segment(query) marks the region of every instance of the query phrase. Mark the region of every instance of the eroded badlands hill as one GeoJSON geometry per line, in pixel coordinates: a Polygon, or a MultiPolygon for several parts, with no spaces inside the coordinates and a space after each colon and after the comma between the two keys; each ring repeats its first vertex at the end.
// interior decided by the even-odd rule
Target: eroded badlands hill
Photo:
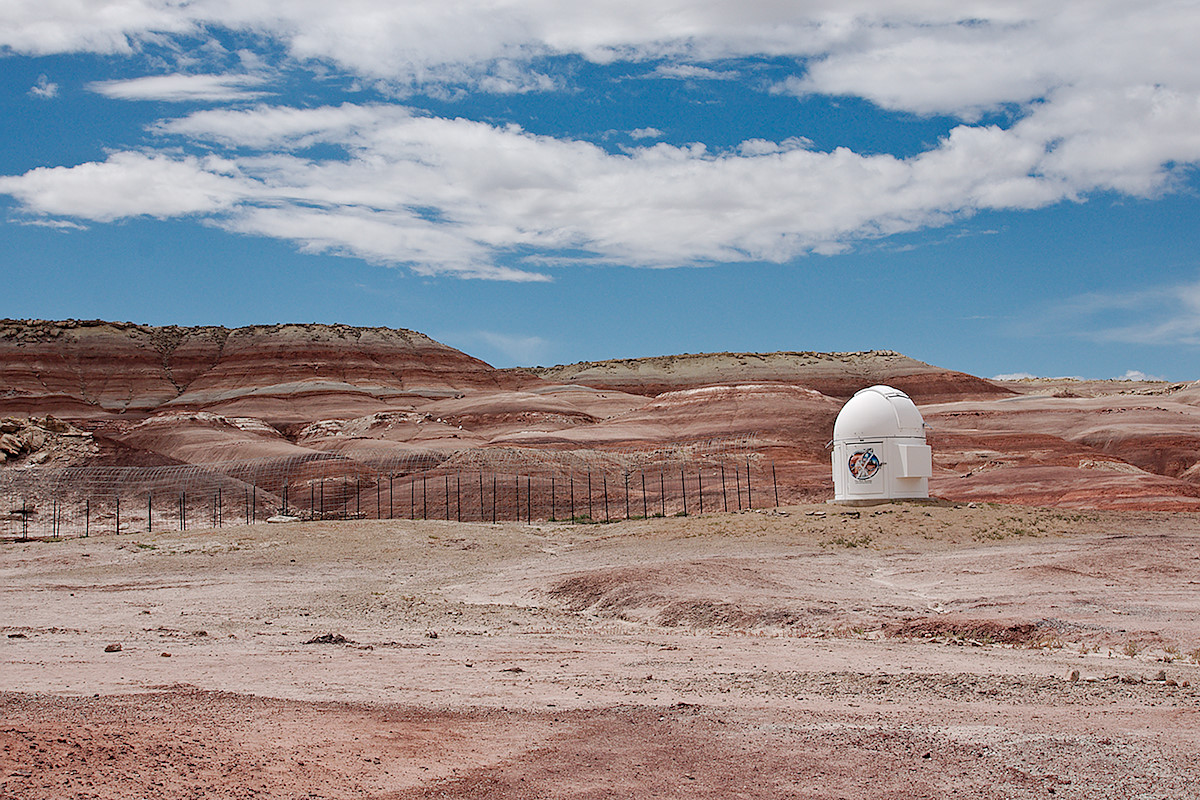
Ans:
{"type": "Polygon", "coordinates": [[[60,467],[68,463],[145,466],[306,457],[331,453],[365,461],[492,448],[588,451],[653,449],[668,444],[751,434],[761,462],[778,466],[781,501],[822,500],[833,496],[826,445],[842,402],[860,388],[883,382],[907,391],[923,410],[934,452],[933,494],[952,500],[983,500],[1065,506],[1200,509],[1200,384],[1026,381],[1003,384],[933,366],[893,352],[686,355],[503,371],[414,331],[323,325],[182,328],[102,322],[25,322],[0,320],[0,416],[33,422],[8,422],[4,469],[60,467]]]}
{"type": "Polygon", "coordinates": [[[973,376],[936,367],[891,351],[866,352],[826,353],[806,352],[690,354],[649,358],[585,362],[547,368],[536,368],[528,371],[548,381],[612,389],[650,396],[704,386],[755,383],[781,383],[802,386],[836,398],[847,398],[865,386],[882,383],[901,389],[920,403],[1011,395],[1011,391],[991,382],[973,376]]]}
{"type": "Polygon", "coordinates": [[[389,407],[406,398],[453,397],[467,390],[513,390],[529,380],[495,370],[481,361],[414,331],[332,325],[271,325],[231,329],[220,327],[159,327],[98,321],[37,322],[2,320],[0,330],[0,414],[23,415],[51,414],[64,418],[140,417],[155,412],[205,411],[258,417],[276,423],[308,422],[320,418],[356,416],[389,407]]]}

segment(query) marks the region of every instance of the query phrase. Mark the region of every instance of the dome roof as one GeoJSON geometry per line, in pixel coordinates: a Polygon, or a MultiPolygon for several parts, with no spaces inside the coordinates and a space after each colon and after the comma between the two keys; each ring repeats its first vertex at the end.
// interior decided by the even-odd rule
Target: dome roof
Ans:
{"type": "Polygon", "coordinates": [[[834,440],[870,439],[894,437],[919,437],[923,439],[925,435],[923,418],[916,406],[905,393],[885,385],[876,385],[858,391],[843,407],[836,419],[834,429],[834,440]]]}

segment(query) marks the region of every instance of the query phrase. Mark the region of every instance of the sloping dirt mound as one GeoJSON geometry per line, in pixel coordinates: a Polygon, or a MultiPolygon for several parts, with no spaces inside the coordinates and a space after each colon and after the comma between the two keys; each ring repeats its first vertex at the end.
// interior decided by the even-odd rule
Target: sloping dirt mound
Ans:
{"type": "Polygon", "coordinates": [[[657,589],[651,587],[652,583],[645,571],[633,569],[623,569],[584,574],[565,579],[549,589],[547,594],[565,609],[574,612],[591,611],[616,615],[621,615],[632,609],[646,608],[665,604],[668,599],[657,589]]]}
{"type": "Polygon", "coordinates": [[[276,429],[255,418],[241,417],[227,417],[206,412],[194,412],[157,415],[129,428],[117,438],[124,446],[138,450],[153,452],[181,462],[197,464],[271,457],[280,458],[310,454],[311,452],[290,442],[276,429]]]}
{"type": "Polygon", "coordinates": [[[778,609],[738,605],[731,603],[708,600],[672,602],[657,615],[656,622],[666,627],[679,627],[709,629],[723,628],[736,629],[763,628],[788,628],[803,624],[809,616],[800,610],[778,609]]]}
{"type": "Polygon", "coordinates": [[[756,432],[761,444],[781,444],[805,451],[811,458],[825,460],[824,447],[842,403],[812,390],[784,384],[739,384],[702,387],[665,393],[638,408],[591,425],[582,425],[549,433],[513,435],[496,439],[516,443],[561,443],[573,445],[602,445],[614,443],[656,443],[690,441],[756,432]]]}
{"type": "Polygon", "coordinates": [[[630,620],[647,621],[660,626],[710,629],[785,628],[800,625],[816,615],[830,613],[820,608],[788,608],[754,599],[786,594],[787,588],[758,571],[752,573],[736,562],[710,561],[592,571],[563,579],[549,589],[546,594],[565,610],[630,620]]]}
{"type": "MultiPolygon", "coordinates": [[[[602,418],[592,413],[588,408],[592,393],[572,392],[556,393],[511,391],[491,394],[478,394],[422,405],[421,411],[438,420],[489,439],[526,431],[554,431],[597,423],[602,418]]],[[[624,411],[643,400],[635,397],[620,410],[624,411]]]]}
{"type": "Polygon", "coordinates": [[[1168,477],[1181,477],[1200,460],[1200,409],[1179,400],[1178,394],[1148,397],[1114,392],[1088,397],[1027,396],[1003,401],[964,402],[924,408],[925,419],[935,430],[934,436],[955,435],[979,440],[992,435],[1015,437],[1054,437],[1063,453],[1070,452],[1072,444],[1131,464],[1143,470],[1168,477]]]}
{"type": "Polygon", "coordinates": [[[937,496],[958,501],[1019,502],[1024,504],[1070,508],[1092,508],[1162,510],[1200,510],[1200,487],[1182,480],[1142,472],[1133,474],[1112,470],[1065,466],[1013,465],[984,470],[961,476],[936,475],[930,482],[930,492],[937,496]]]}
{"type": "Polygon", "coordinates": [[[1053,630],[1038,622],[1024,622],[976,619],[953,617],[938,617],[907,620],[886,625],[884,631],[886,635],[898,638],[964,640],[980,644],[1001,644],[1027,646],[1035,645],[1048,638],[1047,634],[1053,634],[1053,630]]]}

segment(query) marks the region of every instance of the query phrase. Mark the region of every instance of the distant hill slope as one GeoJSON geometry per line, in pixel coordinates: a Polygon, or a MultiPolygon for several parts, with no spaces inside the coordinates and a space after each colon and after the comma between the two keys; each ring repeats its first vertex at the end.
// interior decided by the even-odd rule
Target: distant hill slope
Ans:
{"type": "Polygon", "coordinates": [[[518,388],[530,379],[506,373],[415,331],[333,325],[287,324],[230,329],[221,327],[160,327],[99,321],[56,322],[0,320],[0,414],[56,416],[75,419],[144,415],[158,411],[212,411],[258,417],[281,423],[366,414],[403,397],[431,398],[452,397],[466,390],[518,388]]]}
{"type": "Polygon", "coordinates": [[[786,383],[810,388],[830,397],[847,398],[866,386],[883,383],[899,388],[920,403],[1007,396],[1011,391],[992,382],[963,373],[939,368],[891,351],[838,353],[794,352],[758,353],[708,353],[580,363],[553,367],[518,370],[554,383],[579,384],[650,396],[703,386],[748,383],[786,383]]]}

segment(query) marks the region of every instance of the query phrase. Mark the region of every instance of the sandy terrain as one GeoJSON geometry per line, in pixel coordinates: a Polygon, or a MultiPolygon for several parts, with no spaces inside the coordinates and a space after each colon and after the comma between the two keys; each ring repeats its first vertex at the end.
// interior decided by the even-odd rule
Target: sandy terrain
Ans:
{"type": "Polygon", "coordinates": [[[539,798],[543,797],[824,798],[1179,798],[1200,794],[1200,514],[1053,510],[1000,505],[893,505],[853,510],[827,505],[582,526],[385,521],[293,524],[4,544],[0,550],[0,798],[539,798]]]}

